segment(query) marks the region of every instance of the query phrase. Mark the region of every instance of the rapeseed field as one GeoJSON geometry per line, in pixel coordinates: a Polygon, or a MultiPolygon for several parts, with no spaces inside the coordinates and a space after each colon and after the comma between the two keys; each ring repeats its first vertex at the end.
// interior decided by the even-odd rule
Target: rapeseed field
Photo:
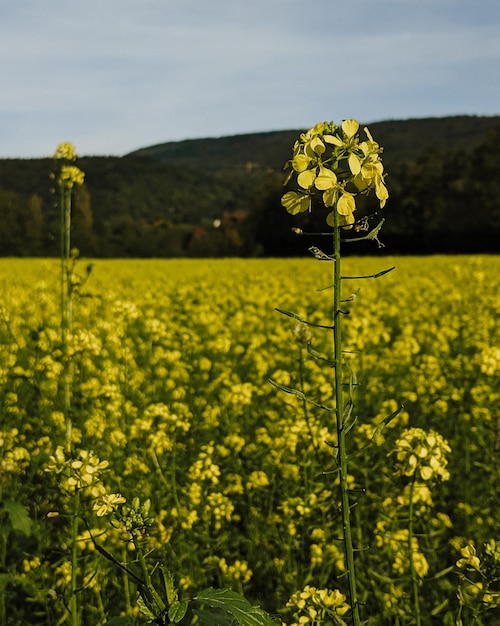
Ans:
{"type": "MultiPolygon", "coordinates": [[[[138,582],[126,572],[141,572],[137,544],[147,565],[161,564],[172,573],[181,599],[208,587],[234,589],[287,624],[341,624],[348,613],[335,455],[335,427],[327,408],[333,404],[332,369],[326,357],[331,347],[331,334],[323,328],[331,317],[331,265],[314,259],[133,260],[78,262],[73,277],[71,325],[65,339],[61,337],[60,266],[57,260],[1,259],[0,264],[0,486],[0,618],[2,624],[77,624],[96,626],[119,616],[147,620],[147,608],[137,604],[138,582]],[[296,318],[275,311],[295,311],[296,318]]],[[[352,511],[361,612],[367,625],[413,624],[413,592],[419,593],[422,624],[498,624],[500,600],[500,350],[498,320],[500,300],[500,259],[493,256],[345,258],[342,271],[351,276],[373,275],[395,265],[395,269],[379,278],[343,282],[349,311],[344,322],[345,367],[353,373],[355,405],[351,433],[350,486],[355,502],[352,511]]]]}

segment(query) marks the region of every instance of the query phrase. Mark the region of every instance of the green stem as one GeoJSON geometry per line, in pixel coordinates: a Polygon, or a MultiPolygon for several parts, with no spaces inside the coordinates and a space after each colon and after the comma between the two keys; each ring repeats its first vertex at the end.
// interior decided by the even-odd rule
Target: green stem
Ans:
{"type": "Polygon", "coordinates": [[[344,421],[343,368],[341,320],[343,313],[341,309],[341,273],[340,232],[338,214],[334,209],[335,222],[334,229],[333,306],[334,327],[333,332],[333,340],[336,412],[336,419],[338,454],[338,463],[340,475],[341,508],[342,512],[344,550],[346,564],[353,626],[361,626],[358,601],[351,520],[348,480],[348,456],[346,448],[346,434],[344,421]]]}
{"type": "Polygon", "coordinates": [[[142,574],[146,590],[150,597],[159,609],[160,615],[155,617],[159,617],[166,610],[166,606],[161,597],[160,597],[153,584],[151,578],[139,537],[133,532],[133,542],[136,549],[138,560],[141,567],[142,574]]]}
{"type": "Polygon", "coordinates": [[[409,515],[408,538],[408,547],[410,571],[412,581],[413,601],[415,613],[416,626],[421,626],[421,620],[419,596],[418,581],[417,572],[416,574],[414,559],[413,541],[414,533],[414,500],[415,478],[415,474],[410,485],[409,502],[409,515]]]}
{"type": "Polygon", "coordinates": [[[66,423],[66,445],[69,453],[71,449],[72,423],[70,415],[71,393],[69,339],[72,323],[72,309],[70,279],[70,251],[71,219],[71,192],[61,181],[60,186],[60,203],[61,207],[60,226],[61,283],[61,340],[63,356],[63,412],[66,423]]]}
{"type": "MultiPolygon", "coordinates": [[[[9,530],[3,525],[6,524],[5,520],[1,520],[2,528],[0,535],[0,563],[1,571],[4,572],[7,570],[7,548],[9,540],[9,530]]],[[[6,596],[5,589],[8,583],[0,583],[0,624],[7,624],[7,613],[6,596]]]]}
{"type": "Polygon", "coordinates": [[[74,626],[79,626],[80,622],[79,618],[77,593],[78,585],[78,535],[79,525],[80,503],[80,493],[78,487],[75,490],[73,505],[74,508],[72,521],[71,540],[72,551],[71,556],[71,569],[70,604],[69,602],[71,625],[74,626]]]}
{"type": "MultiPolygon", "coordinates": [[[[122,570],[123,591],[124,595],[125,606],[127,614],[131,612],[132,608],[130,584],[128,573],[124,570],[122,570]]],[[[122,562],[127,568],[127,549],[124,547],[122,550],[122,562]]]]}

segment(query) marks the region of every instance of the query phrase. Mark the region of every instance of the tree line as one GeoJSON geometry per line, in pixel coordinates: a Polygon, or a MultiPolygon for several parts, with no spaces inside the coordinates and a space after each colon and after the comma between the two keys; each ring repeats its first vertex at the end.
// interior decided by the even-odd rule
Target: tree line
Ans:
{"type": "MultiPolygon", "coordinates": [[[[238,137],[226,142],[226,153],[219,156],[210,140],[190,146],[177,156],[153,149],[121,157],[83,157],[76,163],[85,173],[85,184],[75,190],[73,201],[72,241],[84,257],[160,257],[271,256],[304,255],[314,239],[294,236],[293,227],[311,233],[323,229],[322,217],[314,213],[289,216],[280,204],[283,189],[283,174],[276,162],[284,163],[290,151],[292,131],[256,136],[255,141],[265,140],[269,156],[259,162],[237,142],[238,137]],[[238,157],[230,163],[231,145],[239,147],[238,157]]],[[[358,216],[370,215],[370,225],[386,220],[380,236],[384,252],[391,254],[498,253],[500,231],[500,202],[497,190],[497,173],[500,169],[500,126],[491,123],[474,141],[464,141],[467,132],[462,121],[453,138],[432,142],[416,154],[384,154],[390,200],[381,212],[367,202],[359,204],[358,216]]],[[[0,159],[0,256],[57,256],[59,252],[59,217],[58,200],[51,174],[55,166],[51,159],[0,159]]],[[[375,252],[373,240],[352,247],[353,255],[375,252]]]]}

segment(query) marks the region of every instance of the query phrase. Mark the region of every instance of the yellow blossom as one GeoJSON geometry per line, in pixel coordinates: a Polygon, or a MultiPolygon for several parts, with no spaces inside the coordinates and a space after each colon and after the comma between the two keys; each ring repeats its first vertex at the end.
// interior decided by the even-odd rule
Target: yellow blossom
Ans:
{"type": "MultiPolygon", "coordinates": [[[[321,122],[300,136],[294,145],[292,158],[286,165],[291,169],[286,182],[295,175],[299,191],[286,191],[282,199],[282,204],[290,214],[295,214],[310,210],[312,206],[312,196],[317,192],[321,193],[324,206],[329,207],[338,212],[340,225],[349,225],[355,222],[353,214],[356,209],[355,195],[373,190],[382,209],[389,197],[383,178],[383,167],[380,157],[381,148],[373,139],[368,129],[363,129],[368,139],[361,142],[358,135],[359,122],[350,118],[338,126],[333,123],[321,122]]],[[[335,222],[331,212],[327,218],[327,223],[333,226],[335,222]]]]}
{"type": "Polygon", "coordinates": [[[61,159],[69,161],[74,161],[76,158],[76,150],[73,144],[69,142],[63,142],[58,145],[54,154],[54,159],[61,159]]]}
{"type": "Polygon", "coordinates": [[[93,509],[98,517],[101,517],[110,513],[114,511],[118,505],[126,502],[126,500],[121,494],[117,493],[113,493],[109,494],[105,494],[97,501],[93,504],[93,509]]]}

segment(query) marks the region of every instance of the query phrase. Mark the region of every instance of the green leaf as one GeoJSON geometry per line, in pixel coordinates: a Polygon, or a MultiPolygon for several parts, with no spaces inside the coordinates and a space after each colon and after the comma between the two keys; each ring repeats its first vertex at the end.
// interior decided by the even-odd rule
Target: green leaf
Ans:
{"type": "Polygon", "coordinates": [[[157,617],[150,609],[147,605],[146,602],[142,596],[138,596],[137,603],[140,610],[143,615],[149,619],[153,620],[157,617]]]}
{"type": "Polygon", "coordinates": [[[175,624],[180,622],[184,617],[187,611],[189,605],[186,601],[181,602],[176,600],[171,605],[168,610],[168,616],[169,620],[175,624]]]}
{"type": "Polygon", "coordinates": [[[206,626],[234,626],[235,622],[233,617],[229,615],[224,613],[223,611],[214,609],[210,610],[204,609],[194,609],[193,613],[199,617],[201,623],[206,626]]]}
{"type": "Polygon", "coordinates": [[[239,626],[275,626],[276,622],[271,617],[271,616],[257,606],[253,606],[241,595],[229,589],[217,589],[209,588],[199,593],[194,599],[215,609],[221,610],[235,618],[236,622],[239,626]]]}
{"type": "Polygon", "coordinates": [[[27,510],[22,504],[11,501],[4,501],[3,506],[9,517],[13,529],[18,531],[27,536],[31,535],[32,523],[27,510]]]}
{"type": "Polygon", "coordinates": [[[167,604],[171,605],[178,600],[178,594],[174,584],[174,579],[173,574],[163,565],[159,566],[160,575],[162,579],[165,590],[165,596],[167,600],[167,604]]]}

